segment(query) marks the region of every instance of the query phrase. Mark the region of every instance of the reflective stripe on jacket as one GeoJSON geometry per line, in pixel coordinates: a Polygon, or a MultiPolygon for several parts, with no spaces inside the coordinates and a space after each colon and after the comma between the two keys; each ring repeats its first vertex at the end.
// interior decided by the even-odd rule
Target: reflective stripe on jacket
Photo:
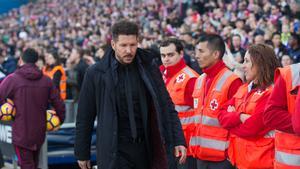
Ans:
{"type": "Polygon", "coordinates": [[[46,75],[52,79],[53,79],[54,75],[57,71],[60,71],[62,75],[60,81],[59,90],[60,88],[60,95],[63,100],[67,99],[66,98],[66,81],[67,79],[66,74],[63,67],[60,65],[55,66],[53,69],[49,70],[45,70],[47,69],[43,68],[43,74],[46,75]]]}

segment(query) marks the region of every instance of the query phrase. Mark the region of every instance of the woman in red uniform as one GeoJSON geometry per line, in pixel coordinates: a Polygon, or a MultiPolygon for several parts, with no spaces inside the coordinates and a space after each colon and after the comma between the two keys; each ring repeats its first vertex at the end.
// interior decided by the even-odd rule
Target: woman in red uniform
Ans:
{"type": "Polygon", "coordinates": [[[298,93],[296,101],[296,105],[295,112],[294,116],[292,116],[292,122],[294,130],[294,132],[298,135],[300,135],[300,89],[299,91],[300,87],[299,85],[298,87],[298,93]]]}
{"type": "Polygon", "coordinates": [[[278,68],[275,72],[275,82],[274,87],[266,106],[263,117],[264,124],[275,130],[275,151],[274,168],[279,169],[300,169],[300,141],[299,132],[300,124],[299,113],[297,110],[299,106],[299,102],[295,100],[297,100],[297,95],[300,83],[300,63],[296,63],[282,68],[278,68]]]}
{"type": "Polygon", "coordinates": [[[273,50],[269,46],[262,44],[258,44],[250,47],[245,55],[245,59],[243,66],[247,83],[241,86],[234,96],[222,109],[219,116],[220,125],[230,131],[231,137],[228,152],[229,158],[233,165],[240,169],[273,169],[274,151],[274,141],[272,132],[263,122],[263,110],[264,112],[266,102],[272,90],[273,78],[275,69],[280,65],[273,50]]]}

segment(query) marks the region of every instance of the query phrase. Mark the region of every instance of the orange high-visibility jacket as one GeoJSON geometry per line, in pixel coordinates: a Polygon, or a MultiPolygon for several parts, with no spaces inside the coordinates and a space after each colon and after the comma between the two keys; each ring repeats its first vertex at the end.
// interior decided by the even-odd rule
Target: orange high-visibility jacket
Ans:
{"type": "MultiPolygon", "coordinates": [[[[237,168],[242,169],[273,169],[274,155],[274,131],[271,131],[263,137],[259,138],[248,139],[244,139],[234,135],[233,134],[230,140],[230,144],[228,149],[228,153],[230,160],[237,168]]],[[[253,92],[249,95],[249,84],[242,85],[234,96],[235,102],[235,108],[237,112],[242,112],[250,115],[255,112],[256,105],[263,99],[267,99],[270,95],[270,94],[274,86],[271,86],[266,89],[262,91],[260,90],[253,92]]]]}
{"type": "Polygon", "coordinates": [[[63,67],[60,65],[55,66],[53,69],[49,70],[46,70],[45,66],[43,69],[43,74],[46,75],[52,79],[53,79],[53,77],[55,73],[55,72],[60,71],[62,75],[61,77],[60,84],[59,89],[60,87],[60,95],[63,100],[67,99],[66,98],[66,85],[67,87],[66,82],[67,78],[63,67]]]}
{"type": "MultiPolygon", "coordinates": [[[[300,137],[294,134],[291,134],[279,131],[276,131],[275,136],[275,169],[300,169],[300,137]]],[[[293,114],[295,110],[295,104],[297,93],[295,95],[294,92],[293,92],[298,85],[300,85],[300,63],[296,64],[294,64],[286,67],[277,69],[276,72],[275,78],[277,78],[279,74],[283,78],[286,83],[286,89],[287,103],[288,113],[293,114]]]]}
{"type": "Polygon", "coordinates": [[[220,108],[228,99],[228,95],[229,89],[231,85],[238,77],[232,72],[227,68],[223,68],[216,76],[212,82],[210,87],[206,96],[205,95],[206,73],[203,74],[196,80],[195,89],[193,93],[195,114],[194,117],[195,123],[197,123],[196,131],[193,135],[190,140],[190,146],[192,150],[193,155],[197,158],[202,160],[215,161],[222,161],[226,159],[225,152],[228,147],[228,131],[220,126],[218,118],[220,108]]]}
{"type": "MultiPolygon", "coordinates": [[[[192,78],[198,77],[199,75],[193,70],[190,67],[186,66],[184,68],[179,71],[176,75],[172,77],[170,81],[167,85],[167,89],[174,104],[175,108],[178,113],[178,116],[181,122],[182,127],[187,144],[189,143],[190,135],[192,134],[190,133],[194,131],[194,126],[193,121],[189,120],[193,117],[194,113],[193,108],[185,102],[185,91],[188,81],[192,78]]],[[[188,150],[187,155],[191,156],[191,153],[188,145],[188,150]]]]}

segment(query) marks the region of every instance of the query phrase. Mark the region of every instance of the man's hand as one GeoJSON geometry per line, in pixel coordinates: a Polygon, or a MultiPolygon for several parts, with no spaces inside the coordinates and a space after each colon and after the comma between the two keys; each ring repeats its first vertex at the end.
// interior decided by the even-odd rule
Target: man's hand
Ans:
{"type": "Polygon", "coordinates": [[[227,109],[227,112],[235,112],[236,110],[234,106],[229,105],[227,109]]]}
{"type": "Polygon", "coordinates": [[[83,169],[91,169],[91,165],[90,160],[83,161],[79,160],[77,161],[80,168],[83,169]]]}
{"type": "Polygon", "coordinates": [[[83,58],[88,65],[92,65],[96,63],[93,57],[91,56],[84,56],[83,58]]]}
{"type": "Polygon", "coordinates": [[[179,164],[184,164],[186,160],[187,152],[185,147],[181,145],[177,146],[175,148],[175,157],[178,158],[179,158],[179,164]]]}
{"type": "Polygon", "coordinates": [[[240,119],[243,124],[250,116],[251,115],[246,114],[242,114],[244,113],[240,114],[240,119]]]}

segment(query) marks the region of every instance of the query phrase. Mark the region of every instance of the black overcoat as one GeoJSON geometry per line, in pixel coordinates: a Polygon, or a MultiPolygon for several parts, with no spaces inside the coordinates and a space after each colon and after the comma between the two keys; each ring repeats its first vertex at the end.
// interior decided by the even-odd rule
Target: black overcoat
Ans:
{"type": "MultiPolygon", "coordinates": [[[[116,70],[112,64],[112,60],[115,55],[113,49],[108,49],[101,61],[88,68],[85,76],[80,94],[78,111],[76,123],[75,155],[78,160],[90,160],[90,150],[91,134],[95,118],[97,117],[97,164],[99,169],[116,169],[116,157],[118,142],[117,132],[118,127],[116,105],[116,97],[115,93],[118,80],[116,70]]],[[[174,149],[175,145],[185,145],[185,142],[180,122],[170,97],[166,89],[158,67],[153,61],[153,53],[142,49],[138,49],[136,56],[139,71],[147,89],[151,97],[151,101],[148,119],[150,127],[151,158],[151,169],[160,169],[175,168],[174,149]]]]}

